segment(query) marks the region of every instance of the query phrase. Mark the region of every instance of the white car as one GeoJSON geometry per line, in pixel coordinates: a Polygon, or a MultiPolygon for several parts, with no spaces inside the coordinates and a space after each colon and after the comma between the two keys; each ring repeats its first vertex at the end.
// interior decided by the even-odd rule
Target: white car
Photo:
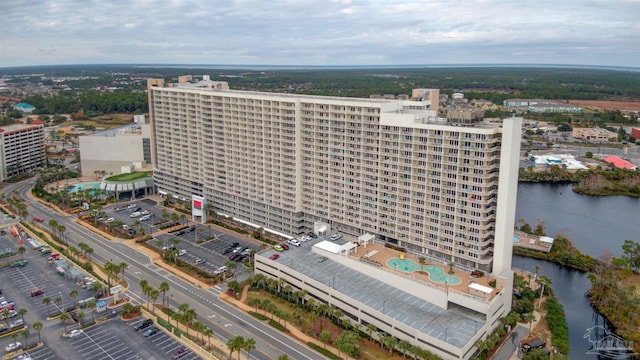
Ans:
{"type": "Polygon", "coordinates": [[[145,215],[141,217],[140,216],[139,221],[146,221],[151,219],[151,215],[145,215]]]}
{"type": "Polygon", "coordinates": [[[68,337],[71,338],[75,337],[79,335],[83,334],[83,330],[79,329],[74,329],[76,330],[73,330],[68,333],[68,337]]]}
{"type": "Polygon", "coordinates": [[[296,246],[301,246],[301,243],[296,239],[292,239],[287,242],[290,244],[296,246]]]}
{"type": "Polygon", "coordinates": [[[140,212],[135,212],[131,214],[130,215],[131,218],[136,218],[142,215],[141,214],[140,212]]]}
{"type": "Polygon", "coordinates": [[[16,319],[18,320],[14,320],[9,326],[10,330],[11,329],[23,326],[24,325],[24,321],[21,319],[16,319]]]}
{"type": "Polygon", "coordinates": [[[112,217],[111,217],[107,219],[106,218],[105,223],[110,223],[115,221],[116,220],[112,217]]]}
{"type": "Polygon", "coordinates": [[[5,348],[5,352],[11,352],[20,349],[22,346],[23,345],[19,342],[9,343],[5,348]]]}
{"type": "Polygon", "coordinates": [[[148,210],[146,209],[142,211],[141,212],[142,215],[147,215],[152,213],[148,210]]]}
{"type": "Polygon", "coordinates": [[[138,206],[134,203],[133,203],[129,205],[125,208],[128,209],[132,209],[137,207],[138,206]]]}
{"type": "Polygon", "coordinates": [[[340,234],[335,234],[330,236],[330,240],[334,241],[338,240],[342,238],[342,235],[340,234]]]}

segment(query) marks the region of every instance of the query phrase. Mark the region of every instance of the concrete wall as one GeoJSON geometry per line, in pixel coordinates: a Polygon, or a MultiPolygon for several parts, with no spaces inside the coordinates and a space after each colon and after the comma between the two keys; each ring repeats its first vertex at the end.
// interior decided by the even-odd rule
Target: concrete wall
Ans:
{"type": "Polygon", "coordinates": [[[142,136],[123,135],[125,136],[99,137],[101,136],[80,136],[79,141],[81,158],[82,176],[95,176],[94,171],[99,170],[103,170],[108,173],[119,174],[122,166],[130,165],[134,162],[144,162],[143,147],[142,136]]]}

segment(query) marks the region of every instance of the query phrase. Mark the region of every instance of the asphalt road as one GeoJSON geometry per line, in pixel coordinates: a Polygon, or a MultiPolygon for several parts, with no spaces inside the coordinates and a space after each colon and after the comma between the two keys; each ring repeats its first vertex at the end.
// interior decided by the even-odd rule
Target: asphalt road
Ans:
{"type": "Polygon", "coordinates": [[[171,306],[177,307],[180,303],[186,303],[197,312],[199,320],[212,329],[215,335],[224,342],[231,337],[238,335],[256,340],[256,349],[251,352],[251,359],[274,359],[283,354],[288,354],[291,359],[322,359],[323,356],[265,324],[217,298],[226,289],[223,287],[199,288],[153,264],[146,255],[133,251],[127,245],[114,241],[110,241],[73,222],[73,216],[63,216],[44,205],[30,198],[27,194],[32,185],[29,180],[19,183],[6,185],[4,191],[8,194],[14,191],[23,198],[28,206],[29,217],[37,216],[44,218],[44,227],[51,218],[66,227],[66,235],[69,243],[76,246],[82,241],[95,249],[92,258],[102,264],[109,260],[116,263],[125,261],[129,266],[125,273],[125,277],[130,286],[126,293],[135,301],[142,303],[147,301],[138,285],[141,279],[145,279],[153,286],[157,287],[162,281],[168,281],[170,289],[167,295],[171,306]]]}

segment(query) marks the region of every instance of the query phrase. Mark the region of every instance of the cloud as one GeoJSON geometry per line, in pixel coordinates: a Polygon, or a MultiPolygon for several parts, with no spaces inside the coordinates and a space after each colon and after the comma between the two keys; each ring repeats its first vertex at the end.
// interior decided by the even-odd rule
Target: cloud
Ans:
{"type": "Polygon", "coordinates": [[[636,0],[574,2],[570,1],[477,0],[473,1],[331,0],[213,1],[179,0],[89,0],[4,0],[3,5],[3,34],[0,40],[0,67],[39,64],[120,63],[259,64],[272,65],[358,65],[500,63],[547,63],[636,66],[640,57],[639,23],[640,2],[636,0]]]}

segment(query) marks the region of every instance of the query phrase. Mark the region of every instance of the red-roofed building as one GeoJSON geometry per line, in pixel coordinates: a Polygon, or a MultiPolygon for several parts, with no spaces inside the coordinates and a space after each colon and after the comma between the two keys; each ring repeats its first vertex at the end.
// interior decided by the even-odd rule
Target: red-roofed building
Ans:
{"type": "Polygon", "coordinates": [[[636,166],[630,162],[627,161],[616,156],[610,156],[603,158],[603,161],[609,163],[618,168],[624,169],[628,169],[633,170],[637,169],[637,166],[636,166]]]}
{"type": "Polygon", "coordinates": [[[637,139],[640,139],[640,128],[632,128],[631,131],[631,136],[632,136],[637,139]]]}

